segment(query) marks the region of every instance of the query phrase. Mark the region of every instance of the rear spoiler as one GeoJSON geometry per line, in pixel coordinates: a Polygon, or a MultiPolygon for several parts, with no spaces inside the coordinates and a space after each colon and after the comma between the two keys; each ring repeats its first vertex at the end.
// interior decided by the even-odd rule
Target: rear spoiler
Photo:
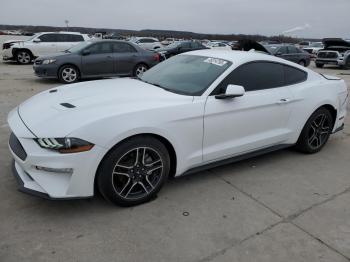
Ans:
{"type": "Polygon", "coordinates": [[[343,79],[334,76],[326,75],[321,73],[319,74],[325,78],[325,79],[329,80],[333,80],[338,81],[343,79]]]}

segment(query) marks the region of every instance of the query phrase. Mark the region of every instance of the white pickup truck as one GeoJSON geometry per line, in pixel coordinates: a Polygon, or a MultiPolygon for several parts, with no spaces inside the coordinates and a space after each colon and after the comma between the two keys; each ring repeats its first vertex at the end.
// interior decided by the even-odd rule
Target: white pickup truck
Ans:
{"type": "Polygon", "coordinates": [[[3,43],[3,49],[2,54],[3,60],[11,60],[16,61],[21,64],[28,64],[35,58],[39,56],[48,55],[66,50],[79,43],[91,39],[88,35],[83,34],[74,32],[44,32],[33,35],[30,39],[24,41],[14,40],[10,40],[3,43]]]}

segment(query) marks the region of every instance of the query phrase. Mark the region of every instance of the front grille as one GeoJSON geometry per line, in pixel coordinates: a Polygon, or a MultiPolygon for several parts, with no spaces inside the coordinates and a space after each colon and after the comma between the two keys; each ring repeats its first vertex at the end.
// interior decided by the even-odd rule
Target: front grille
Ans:
{"type": "Polygon", "coordinates": [[[318,54],[318,58],[322,58],[333,59],[337,59],[338,57],[338,53],[336,52],[319,52],[318,54]]]}
{"type": "Polygon", "coordinates": [[[13,134],[15,133],[11,133],[9,141],[9,144],[11,149],[14,153],[15,154],[23,161],[27,158],[27,154],[24,149],[17,137],[13,134]]]}

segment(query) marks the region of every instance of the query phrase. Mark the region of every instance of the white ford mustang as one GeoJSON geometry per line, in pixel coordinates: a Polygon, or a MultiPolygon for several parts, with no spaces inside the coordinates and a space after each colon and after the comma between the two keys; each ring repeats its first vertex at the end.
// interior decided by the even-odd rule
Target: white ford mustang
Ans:
{"type": "Polygon", "coordinates": [[[105,198],[117,204],[125,206],[139,204],[154,197],[169,176],[177,176],[293,145],[304,153],[316,153],[323,147],[331,134],[343,128],[348,98],[347,86],[343,80],[333,77],[321,75],[298,65],[275,57],[253,52],[202,50],[176,56],[159,64],[148,71],[139,79],[117,79],[94,81],[63,86],[45,91],[29,99],[9,113],[8,122],[12,131],[9,144],[14,160],[13,170],[20,183],[20,190],[53,199],[81,198],[94,196],[95,185],[105,198]]]}

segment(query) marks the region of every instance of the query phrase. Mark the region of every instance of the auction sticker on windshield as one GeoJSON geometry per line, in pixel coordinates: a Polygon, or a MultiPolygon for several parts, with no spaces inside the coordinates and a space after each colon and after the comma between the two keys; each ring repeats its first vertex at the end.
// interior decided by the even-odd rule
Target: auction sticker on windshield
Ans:
{"type": "Polygon", "coordinates": [[[212,64],[219,66],[223,66],[228,63],[227,62],[227,61],[221,59],[215,58],[208,58],[204,60],[204,62],[212,64]]]}

